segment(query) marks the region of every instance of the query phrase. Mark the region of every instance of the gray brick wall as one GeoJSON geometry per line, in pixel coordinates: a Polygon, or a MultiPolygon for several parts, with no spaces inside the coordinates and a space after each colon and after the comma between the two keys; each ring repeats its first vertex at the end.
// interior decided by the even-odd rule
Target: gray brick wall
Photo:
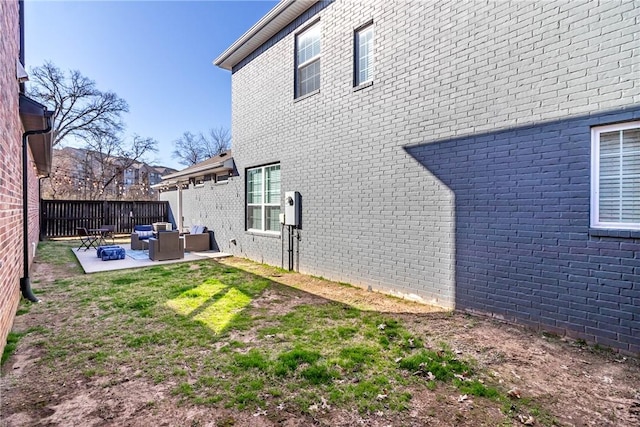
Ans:
{"type": "MultiPolygon", "coordinates": [[[[216,244],[221,251],[256,260],[261,262],[279,266],[281,262],[281,241],[279,236],[259,236],[247,234],[244,227],[244,177],[234,176],[226,183],[216,183],[209,181],[200,186],[191,185],[182,191],[183,226],[188,229],[194,225],[205,225],[214,232],[216,244]],[[235,239],[235,243],[230,242],[235,239]]],[[[177,215],[178,210],[178,190],[161,192],[159,199],[169,201],[172,215],[177,215]]],[[[178,224],[178,218],[172,218],[173,223],[178,224]]]]}
{"type": "Polygon", "coordinates": [[[456,308],[496,315],[506,320],[515,321],[638,353],[640,342],[640,232],[611,233],[607,230],[590,230],[589,225],[591,126],[607,123],[640,118],[640,105],[633,108],[602,114],[596,113],[466,137],[435,141],[407,147],[407,152],[455,192],[456,198],[456,308]]]}
{"type": "Polygon", "coordinates": [[[224,189],[214,188],[192,205],[202,204],[206,197],[220,206],[208,214],[213,228],[220,221],[222,249],[278,266],[281,241],[244,232],[244,169],[272,162],[281,162],[283,191],[298,190],[303,196],[303,226],[300,244],[300,271],[412,297],[440,305],[478,311],[574,335],[634,352],[640,351],[639,243],[637,238],[601,236],[589,228],[589,126],[637,118],[640,101],[639,3],[627,1],[464,2],[378,1],[356,2],[338,0],[316,11],[322,27],[321,92],[301,100],[293,100],[295,30],[289,30],[232,74],[234,158],[240,174],[224,189]],[[375,68],[373,85],[354,91],[352,86],[353,30],[373,19],[375,29],[375,68]],[[239,240],[236,247],[225,248],[222,236],[239,240]]]}

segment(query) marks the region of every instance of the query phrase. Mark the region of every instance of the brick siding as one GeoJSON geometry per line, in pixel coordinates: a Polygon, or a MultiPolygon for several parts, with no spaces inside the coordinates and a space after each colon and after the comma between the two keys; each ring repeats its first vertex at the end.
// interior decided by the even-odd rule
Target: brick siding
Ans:
{"type": "Polygon", "coordinates": [[[12,325],[19,297],[19,280],[22,275],[22,237],[20,232],[22,225],[22,201],[21,178],[16,172],[21,164],[21,135],[22,129],[18,113],[19,109],[18,103],[19,87],[15,77],[16,60],[19,55],[19,33],[18,2],[6,2],[0,3],[0,30],[2,34],[0,42],[0,129],[2,154],[0,158],[0,349],[4,348],[6,337],[12,325]]]}
{"type": "MultiPolygon", "coordinates": [[[[0,354],[4,348],[7,336],[12,326],[20,296],[20,279],[23,275],[22,226],[23,211],[22,206],[22,134],[23,130],[19,115],[19,87],[16,77],[16,61],[19,57],[19,17],[17,1],[1,1],[0,6],[0,88],[0,228],[0,354]]],[[[29,168],[29,226],[30,260],[32,260],[39,235],[39,225],[38,182],[34,168],[29,168]]]]}
{"type": "Polygon", "coordinates": [[[590,127],[604,123],[640,118],[640,106],[626,111],[577,117],[508,130],[422,144],[407,148],[407,152],[456,193],[456,307],[482,313],[490,313],[502,319],[518,322],[636,353],[640,351],[640,232],[626,232],[624,239],[606,230],[591,230],[589,224],[590,178],[590,127]]]}
{"type": "Polygon", "coordinates": [[[233,155],[240,174],[225,186],[210,186],[184,191],[184,211],[216,231],[222,250],[279,266],[281,258],[281,239],[247,233],[244,228],[244,175],[246,168],[276,162],[281,163],[282,191],[299,190],[303,199],[303,224],[300,243],[300,271],[463,310],[467,309],[574,335],[632,352],[640,351],[639,243],[638,238],[601,236],[589,228],[590,126],[638,117],[640,98],[638,29],[640,10],[633,1],[479,2],[353,2],[337,0],[320,8],[306,22],[297,22],[235,70],[232,79],[233,155]],[[294,101],[294,34],[317,17],[322,28],[321,84],[319,93],[294,101]],[[355,91],[352,86],[354,29],[373,20],[375,63],[373,84],[355,91]]]}

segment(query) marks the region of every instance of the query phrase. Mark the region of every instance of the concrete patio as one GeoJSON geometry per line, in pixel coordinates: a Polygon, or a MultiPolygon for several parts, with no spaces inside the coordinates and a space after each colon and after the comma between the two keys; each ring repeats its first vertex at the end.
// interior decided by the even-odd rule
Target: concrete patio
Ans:
{"type": "Polygon", "coordinates": [[[232,255],[226,253],[215,251],[191,252],[185,252],[184,258],[180,259],[161,261],[154,261],[149,259],[147,251],[132,251],[129,244],[117,244],[126,250],[126,254],[125,259],[104,261],[97,257],[97,251],[93,248],[87,250],[74,248],[72,250],[86,274],[108,271],[146,267],[164,264],[198,261],[202,260],[228,257],[232,255]]]}

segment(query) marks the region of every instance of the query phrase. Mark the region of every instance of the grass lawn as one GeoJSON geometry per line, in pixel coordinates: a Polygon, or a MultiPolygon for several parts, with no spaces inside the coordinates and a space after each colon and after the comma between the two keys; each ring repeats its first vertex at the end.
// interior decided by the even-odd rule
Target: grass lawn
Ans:
{"type": "MultiPolygon", "coordinates": [[[[22,302],[19,314],[48,319],[42,325],[12,336],[11,351],[18,340],[27,336],[40,351],[39,364],[49,372],[71,381],[78,378],[106,387],[119,381],[138,379],[165,386],[179,406],[202,406],[264,415],[273,419],[291,416],[313,419],[336,410],[353,411],[365,416],[376,414],[400,422],[419,403],[416,396],[431,395],[453,400],[461,406],[473,400],[480,421],[489,425],[511,425],[535,414],[537,425],[554,425],[555,419],[533,399],[514,400],[507,396],[507,389],[470,357],[453,350],[447,342],[427,345],[422,336],[411,331],[400,316],[362,309],[310,295],[301,290],[279,284],[272,279],[210,260],[88,275],[79,273],[70,250],[71,242],[45,242],[39,247],[38,263],[49,265],[52,272],[65,271],[64,277],[34,283],[34,290],[46,303],[34,305],[22,302]]],[[[287,276],[288,272],[272,268],[273,276],[287,276]]],[[[447,416],[434,407],[433,416],[447,416]]],[[[151,399],[146,403],[150,407],[157,403],[151,399]]]]}

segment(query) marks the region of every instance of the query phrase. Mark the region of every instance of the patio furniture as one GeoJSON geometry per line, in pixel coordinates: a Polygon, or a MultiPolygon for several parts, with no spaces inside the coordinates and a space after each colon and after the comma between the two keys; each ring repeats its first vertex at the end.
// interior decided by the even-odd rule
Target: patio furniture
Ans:
{"type": "Polygon", "coordinates": [[[131,235],[131,250],[146,250],[148,247],[148,240],[152,237],[154,232],[152,225],[136,225],[131,235]]]}
{"type": "Polygon", "coordinates": [[[96,237],[96,246],[100,247],[98,246],[106,245],[106,242],[104,238],[104,234],[107,230],[106,229],[98,228],[94,228],[92,229],[88,229],[89,234],[90,234],[96,237]]]}
{"type": "Polygon", "coordinates": [[[185,251],[206,251],[210,250],[210,236],[206,226],[194,226],[190,229],[190,233],[184,234],[185,244],[185,251]]]}
{"type": "Polygon", "coordinates": [[[115,225],[108,225],[104,224],[100,226],[100,230],[102,230],[102,235],[103,239],[107,239],[107,238],[111,239],[112,243],[113,244],[115,240],[115,235],[114,237],[115,231],[115,225]]]}
{"type": "Polygon", "coordinates": [[[107,247],[102,250],[100,258],[104,261],[125,259],[126,252],[125,249],[119,246],[110,246],[112,247],[107,247]]]}
{"type": "Polygon", "coordinates": [[[154,232],[165,231],[171,231],[172,227],[172,224],[168,222],[157,222],[152,224],[154,232]]]}
{"type": "Polygon", "coordinates": [[[148,240],[149,255],[149,259],[156,261],[160,261],[178,259],[184,258],[184,244],[185,240],[180,235],[179,231],[162,231],[157,233],[157,237],[153,237],[148,240]]]}
{"type": "Polygon", "coordinates": [[[101,258],[103,250],[114,248],[118,248],[121,246],[111,245],[102,245],[97,248],[97,257],[100,258],[101,258]]]}
{"type": "Polygon", "coordinates": [[[81,244],[77,249],[78,251],[83,248],[86,251],[92,247],[97,249],[98,245],[97,244],[100,237],[90,233],[89,232],[86,227],[77,227],[77,233],[80,239],[81,244]]]}

